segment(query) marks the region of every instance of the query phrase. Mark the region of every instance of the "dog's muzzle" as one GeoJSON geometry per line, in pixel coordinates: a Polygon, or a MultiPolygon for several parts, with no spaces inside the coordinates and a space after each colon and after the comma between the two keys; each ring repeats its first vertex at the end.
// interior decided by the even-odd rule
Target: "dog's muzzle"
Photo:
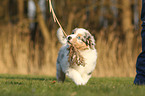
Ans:
{"type": "Polygon", "coordinates": [[[73,38],[70,36],[69,35],[68,40],[71,40],[73,38]]]}

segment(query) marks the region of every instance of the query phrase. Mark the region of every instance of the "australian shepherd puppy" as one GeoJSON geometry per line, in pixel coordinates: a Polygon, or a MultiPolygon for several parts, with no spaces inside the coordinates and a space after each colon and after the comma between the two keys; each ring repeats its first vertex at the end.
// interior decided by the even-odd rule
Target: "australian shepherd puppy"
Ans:
{"type": "Polygon", "coordinates": [[[59,28],[57,32],[57,36],[59,40],[62,45],[62,47],[60,49],[57,60],[56,67],[57,71],[56,75],[58,82],[64,82],[65,78],[65,75],[72,79],[76,85],[85,85],[87,83],[91,76],[94,69],[95,69],[97,57],[97,52],[95,48],[95,42],[94,38],[90,33],[88,30],[81,28],[75,28],[72,32],[72,34],[68,35],[65,39],[65,37],[61,29],[59,28]],[[70,64],[69,60],[68,60],[70,52],[69,48],[72,44],[79,52],[83,58],[84,62],[83,63],[85,64],[81,65],[75,64],[75,61],[74,64],[70,64]]]}

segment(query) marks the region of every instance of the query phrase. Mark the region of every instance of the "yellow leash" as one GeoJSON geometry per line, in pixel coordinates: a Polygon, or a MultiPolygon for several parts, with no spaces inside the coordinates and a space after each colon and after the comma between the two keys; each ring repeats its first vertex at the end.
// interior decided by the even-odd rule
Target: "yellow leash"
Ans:
{"type": "Polygon", "coordinates": [[[52,13],[53,18],[54,22],[58,22],[57,23],[62,30],[65,36],[67,37],[67,35],[63,29],[61,25],[56,16],[52,6],[51,0],[49,0],[50,13],[52,13]]]}

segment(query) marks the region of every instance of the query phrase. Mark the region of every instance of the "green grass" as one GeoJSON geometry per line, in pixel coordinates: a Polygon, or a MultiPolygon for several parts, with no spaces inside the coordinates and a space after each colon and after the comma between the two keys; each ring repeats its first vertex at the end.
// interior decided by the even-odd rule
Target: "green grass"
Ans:
{"type": "Polygon", "coordinates": [[[15,75],[0,75],[0,96],[145,96],[145,86],[139,86],[133,85],[133,78],[95,78],[91,78],[87,84],[88,85],[82,86],[76,86],[68,77],[64,83],[55,83],[53,82],[57,80],[56,79],[55,77],[41,76],[15,75]]]}

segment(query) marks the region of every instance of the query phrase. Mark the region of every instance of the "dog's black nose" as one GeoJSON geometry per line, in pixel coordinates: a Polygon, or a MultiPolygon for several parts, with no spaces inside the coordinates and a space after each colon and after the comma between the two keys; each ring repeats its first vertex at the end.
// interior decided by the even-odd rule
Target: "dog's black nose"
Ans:
{"type": "Polygon", "coordinates": [[[71,40],[73,38],[70,36],[69,35],[68,40],[71,40]]]}

